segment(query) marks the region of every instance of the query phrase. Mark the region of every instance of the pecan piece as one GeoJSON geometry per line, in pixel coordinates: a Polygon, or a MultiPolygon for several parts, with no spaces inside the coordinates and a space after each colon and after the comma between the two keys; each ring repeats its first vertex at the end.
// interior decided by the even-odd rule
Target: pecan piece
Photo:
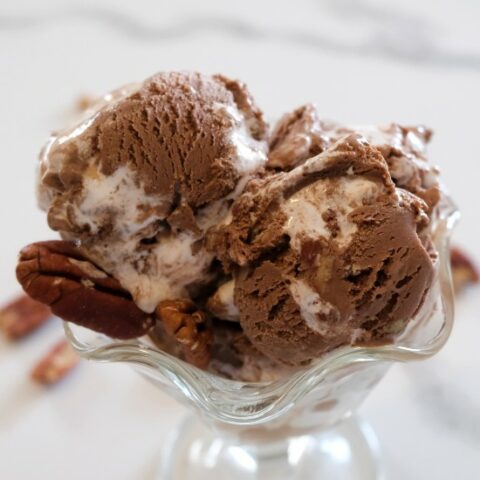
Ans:
{"type": "Polygon", "coordinates": [[[213,334],[206,324],[207,317],[205,313],[197,309],[195,305],[188,300],[179,299],[181,300],[169,300],[161,302],[156,309],[157,318],[162,322],[165,332],[179,343],[182,349],[186,361],[200,368],[204,369],[208,366],[211,356],[211,346],[213,342],[213,334]]]}
{"type": "Polygon", "coordinates": [[[452,274],[455,291],[458,292],[462,290],[470,284],[478,283],[480,279],[479,271],[471,258],[463,251],[457,247],[452,247],[450,252],[451,256],[451,262],[452,274]]]}
{"type": "Polygon", "coordinates": [[[58,382],[65,377],[68,373],[72,371],[79,362],[79,358],[73,349],[66,340],[62,340],[55,345],[45,356],[41,358],[34,368],[31,373],[31,378],[37,382],[46,385],[52,385],[58,382]]]}
{"type": "Polygon", "coordinates": [[[31,244],[21,251],[17,268],[17,278],[27,294],[36,300],[50,306],[52,312],[65,320],[86,327],[114,338],[125,339],[137,337],[146,333],[153,323],[151,316],[138,308],[127,291],[123,289],[118,281],[89,261],[72,242],[62,241],[48,241],[31,244]]]}
{"type": "Polygon", "coordinates": [[[52,317],[52,313],[48,306],[34,300],[27,295],[21,294],[20,296],[8,304],[0,310],[0,328],[9,339],[19,339],[27,335],[37,329],[52,317]]]}
{"type": "Polygon", "coordinates": [[[96,103],[100,100],[96,97],[88,94],[83,94],[78,97],[77,98],[75,102],[75,108],[76,112],[80,113],[84,113],[85,111],[94,107],[96,103]]]}

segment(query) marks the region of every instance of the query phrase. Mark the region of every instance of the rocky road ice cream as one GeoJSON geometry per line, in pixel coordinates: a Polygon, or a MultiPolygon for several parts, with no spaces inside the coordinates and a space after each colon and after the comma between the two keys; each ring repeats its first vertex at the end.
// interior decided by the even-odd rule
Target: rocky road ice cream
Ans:
{"type": "Polygon", "coordinates": [[[41,155],[38,190],[39,204],[47,213],[49,226],[61,234],[62,241],[34,243],[21,252],[17,275],[27,293],[52,307],[63,318],[121,339],[150,334],[159,347],[202,368],[239,380],[266,381],[306,365],[337,347],[393,341],[415,316],[432,284],[436,259],[431,239],[431,225],[440,197],[437,170],[427,162],[426,146],[432,134],[427,128],[395,125],[383,127],[351,127],[323,120],[314,105],[305,105],[283,116],[271,131],[244,84],[219,75],[167,72],[118,90],[103,99],[80,125],[53,135],[41,155]]]}
{"type": "Polygon", "coordinates": [[[426,155],[427,144],[430,140],[432,133],[429,129],[423,126],[403,126],[393,123],[385,127],[369,126],[360,126],[354,127],[342,125],[331,121],[321,120],[315,105],[307,104],[283,116],[277,124],[271,136],[268,167],[280,170],[289,170],[315,155],[322,152],[335,142],[349,134],[356,133],[362,135],[368,143],[380,150],[388,166],[392,179],[398,187],[408,190],[424,199],[430,206],[434,206],[439,200],[438,173],[436,167],[428,163],[426,155]]]}
{"type": "Polygon", "coordinates": [[[207,229],[221,221],[227,213],[229,204],[252,173],[262,167],[266,160],[266,125],[244,85],[221,76],[209,77],[198,74],[167,73],[156,75],[107,103],[82,124],[67,132],[54,135],[42,155],[39,186],[40,206],[47,211],[50,227],[60,232],[63,238],[78,241],[88,256],[119,280],[143,310],[152,312],[159,301],[188,295],[188,287],[208,279],[213,256],[202,248],[202,238],[207,229]]]}
{"type": "Polygon", "coordinates": [[[388,339],[401,332],[419,308],[432,281],[434,254],[429,251],[430,245],[422,243],[421,234],[428,225],[428,206],[423,200],[407,191],[396,187],[390,175],[387,163],[378,149],[373,147],[360,134],[348,134],[321,153],[288,172],[277,173],[251,182],[244,193],[234,204],[231,223],[210,230],[210,245],[231,272],[235,283],[233,298],[243,330],[255,347],[280,363],[301,365],[340,345],[364,343],[388,339]]]}

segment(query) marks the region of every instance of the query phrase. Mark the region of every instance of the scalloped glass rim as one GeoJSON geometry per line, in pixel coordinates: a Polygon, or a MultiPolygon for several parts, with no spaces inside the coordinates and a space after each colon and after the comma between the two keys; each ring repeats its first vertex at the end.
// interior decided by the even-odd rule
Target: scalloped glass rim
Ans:
{"type": "Polygon", "coordinates": [[[81,327],[64,322],[66,336],[77,353],[84,358],[104,362],[117,362],[130,364],[151,375],[160,376],[179,390],[184,397],[207,414],[219,420],[232,424],[252,425],[266,422],[281,415],[328,377],[345,366],[357,363],[384,361],[389,362],[404,362],[418,360],[432,356],[440,350],[446,342],[452,330],[454,313],[453,292],[449,256],[449,244],[452,231],[459,217],[459,212],[449,197],[443,196],[441,214],[436,222],[433,238],[439,253],[438,266],[438,274],[443,315],[443,323],[438,331],[423,346],[408,346],[406,335],[401,335],[395,343],[380,346],[364,347],[345,347],[337,349],[324,356],[307,368],[293,373],[287,377],[269,383],[247,383],[231,380],[203,371],[160,350],[140,339],[129,341],[119,341],[97,334],[93,342],[81,340],[81,327]],[[230,404],[236,408],[224,408],[230,404]]]}

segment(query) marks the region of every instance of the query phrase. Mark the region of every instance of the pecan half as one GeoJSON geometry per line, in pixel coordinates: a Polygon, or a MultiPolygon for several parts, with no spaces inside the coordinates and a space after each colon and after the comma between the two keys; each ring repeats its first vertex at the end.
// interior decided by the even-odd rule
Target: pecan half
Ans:
{"type": "Polygon", "coordinates": [[[31,244],[21,251],[17,268],[17,278],[27,294],[36,300],[50,306],[53,313],[65,320],[86,327],[114,338],[125,339],[137,337],[146,333],[153,323],[151,316],[141,310],[136,306],[128,292],[122,288],[118,281],[89,261],[72,242],[62,241],[48,241],[31,244]]]}
{"type": "Polygon", "coordinates": [[[451,260],[452,274],[455,291],[458,292],[462,290],[471,284],[478,283],[480,279],[479,271],[471,258],[463,251],[458,247],[452,247],[450,252],[451,256],[451,260]]]}
{"type": "Polygon", "coordinates": [[[52,385],[58,382],[65,377],[68,373],[72,371],[79,362],[79,358],[72,348],[65,339],[55,345],[45,356],[41,358],[34,368],[31,373],[31,378],[37,382],[46,385],[52,385]]]}
{"type": "Polygon", "coordinates": [[[21,294],[21,295],[1,309],[0,310],[0,328],[9,339],[19,339],[27,335],[37,329],[52,317],[52,313],[48,306],[34,300],[27,295],[21,294]]]}
{"type": "Polygon", "coordinates": [[[205,313],[198,310],[193,303],[187,300],[168,300],[160,303],[156,309],[157,318],[162,322],[165,331],[170,337],[175,339],[181,346],[186,361],[200,368],[206,369],[210,361],[211,355],[210,349],[213,342],[213,334],[206,324],[207,317],[205,313]]]}

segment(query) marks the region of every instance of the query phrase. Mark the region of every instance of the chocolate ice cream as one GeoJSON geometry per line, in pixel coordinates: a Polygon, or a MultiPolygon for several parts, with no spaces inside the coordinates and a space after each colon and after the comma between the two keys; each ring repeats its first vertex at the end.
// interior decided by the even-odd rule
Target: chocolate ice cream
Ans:
{"type": "Polygon", "coordinates": [[[119,339],[149,334],[159,348],[199,367],[237,380],[268,381],[307,364],[339,346],[392,342],[414,318],[433,282],[436,254],[431,241],[432,224],[441,202],[437,170],[427,162],[425,148],[432,133],[424,127],[349,127],[323,120],[314,105],[306,105],[284,116],[269,135],[267,126],[244,84],[222,76],[172,72],[157,74],[144,82],[116,90],[98,102],[81,125],[53,135],[41,156],[38,193],[40,206],[48,212],[48,224],[62,236],[63,241],[35,243],[22,251],[16,275],[29,296],[49,305],[60,317],[119,339]]]}
{"type": "Polygon", "coordinates": [[[268,382],[279,378],[281,376],[286,375],[293,370],[287,366],[279,364],[256,348],[242,329],[238,323],[221,321],[216,320],[213,325],[215,336],[214,344],[212,345],[211,360],[209,364],[209,371],[235,380],[251,382],[268,382]]]}
{"type": "Polygon", "coordinates": [[[307,159],[320,153],[326,149],[330,142],[329,138],[324,135],[325,125],[320,119],[319,114],[315,106],[311,104],[307,104],[290,113],[285,114],[277,123],[271,135],[268,165],[271,168],[277,168],[282,170],[286,170],[292,168],[307,159]]]}
{"type": "Polygon", "coordinates": [[[361,134],[371,145],[379,149],[388,165],[391,177],[397,186],[408,190],[424,199],[431,209],[435,206],[439,199],[439,191],[438,172],[437,168],[429,163],[426,156],[426,147],[432,136],[432,131],[423,126],[404,126],[394,123],[384,127],[378,126],[345,126],[334,122],[322,120],[316,107],[311,104],[307,104],[290,113],[285,114],[278,122],[271,137],[268,164],[270,168],[280,170],[289,170],[316,154],[320,153],[344,136],[353,133],[361,134]]]}
{"type": "Polygon", "coordinates": [[[428,225],[427,204],[408,191],[396,188],[390,176],[388,166],[380,151],[373,147],[361,135],[349,134],[321,153],[287,173],[279,173],[250,183],[246,192],[234,203],[231,223],[211,229],[209,237],[210,247],[215,250],[235,279],[234,298],[243,330],[256,348],[282,364],[301,365],[340,345],[387,341],[403,330],[420,306],[433,278],[433,259],[419,235],[428,225]]]}
{"type": "Polygon", "coordinates": [[[239,192],[250,175],[266,161],[266,124],[244,85],[219,75],[210,77],[195,73],[161,73],[115,96],[81,125],[52,137],[41,157],[39,192],[40,206],[48,212],[49,227],[60,232],[63,238],[78,241],[83,251],[100,266],[119,280],[143,310],[152,312],[160,300],[188,295],[188,288],[196,283],[206,282],[213,257],[202,248],[202,237],[207,228],[219,222],[227,213],[229,204],[239,192]]]}

